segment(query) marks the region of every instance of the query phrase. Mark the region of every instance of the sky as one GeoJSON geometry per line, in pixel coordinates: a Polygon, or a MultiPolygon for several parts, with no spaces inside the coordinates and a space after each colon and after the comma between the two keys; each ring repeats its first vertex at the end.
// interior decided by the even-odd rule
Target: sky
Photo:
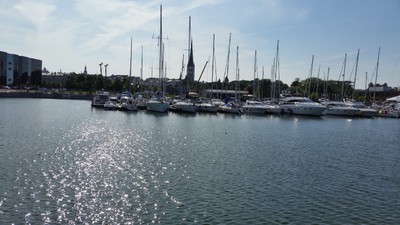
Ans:
{"type": "Polygon", "coordinates": [[[132,37],[132,76],[140,76],[142,53],[143,46],[143,78],[158,77],[158,45],[160,14],[160,5],[162,5],[164,56],[167,78],[179,78],[183,57],[186,65],[189,39],[189,15],[191,19],[191,34],[193,42],[193,52],[196,69],[194,80],[198,80],[205,64],[209,61],[200,80],[209,82],[212,78],[212,62],[213,33],[215,36],[215,72],[212,79],[222,79],[226,73],[229,80],[235,80],[237,66],[241,80],[251,80],[255,78],[271,78],[271,69],[276,55],[279,61],[278,78],[289,85],[297,78],[303,80],[311,76],[323,79],[328,78],[328,67],[330,80],[344,79],[353,81],[356,76],[356,88],[363,89],[366,82],[385,83],[393,87],[400,87],[400,0],[247,0],[103,0],[0,0],[0,51],[21,55],[42,60],[42,66],[53,72],[60,71],[81,73],[86,65],[89,74],[100,74],[100,63],[108,64],[107,75],[128,75],[130,67],[130,41],[132,37]],[[229,37],[231,33],[231,43],[229,49],[229,37]],[[358,64],[356,58],[360,49],[358,64]]]}

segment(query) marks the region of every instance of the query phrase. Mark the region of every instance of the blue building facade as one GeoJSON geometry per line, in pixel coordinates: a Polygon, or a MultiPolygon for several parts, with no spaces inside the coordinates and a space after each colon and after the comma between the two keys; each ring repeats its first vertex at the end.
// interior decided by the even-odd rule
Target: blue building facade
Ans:
{"type": "Polygon", "coordinates": [[[41,85],[42,71],[42,61],[37,59],[27,57],[0,51],[0,85],[13,86],[38,85],[37,86],[41,85]]]}

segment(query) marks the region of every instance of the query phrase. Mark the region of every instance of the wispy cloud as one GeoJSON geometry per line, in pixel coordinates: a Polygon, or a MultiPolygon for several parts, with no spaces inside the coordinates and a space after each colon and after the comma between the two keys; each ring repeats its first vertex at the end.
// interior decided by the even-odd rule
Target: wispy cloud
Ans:
{"type": "Polygon", "coordinates": [[[38,1],[23,1],[13,6],[13,8],[17,10],[20,14],[29,20],[37,29],[41,29],[44,25],[45,26],[49,19],[50,14],[56,10],[58,8],[54,5],[49,3],[38,1]]]}

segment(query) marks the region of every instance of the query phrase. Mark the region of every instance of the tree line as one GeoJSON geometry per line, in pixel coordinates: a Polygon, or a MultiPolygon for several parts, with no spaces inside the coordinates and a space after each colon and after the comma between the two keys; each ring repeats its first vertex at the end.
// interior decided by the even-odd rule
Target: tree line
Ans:
{"type": "MultiPolygon", "coordinates": [[[[333,80],[325,81],[318,78],[308,78],[304,80],[295,79],[290,86],[280,81],[272,81],[269,79],[241,80],[239,81],[219,80],[215,82],[200,82],[195,84],[196,90],[190,90],[199,93],[203,90],[208,89],[237,90],[242,91],[246,91],[250,94],[259,99],[269,99],[278,98],[283,93],[289,93],[304,96],[316,101],[321,98],[325,98],[333,100],[340,100],[344,98],[353,98],[360,101],[366,101],[368,102],[372,100],[372,93],[367,90],[355,90],[350,81],[335,81],[333,80]]],[[[90,92],[92,93],[98,90],[103,90],[115,93],[120,93],[130,88],[133,93],[140,91],[148,91],[153,92],[158,91],[156,87],[147,85],[145,82],[137,82],[131,81],[131,87],[129,77],[125,76],[121,78],[111,77],[106,77],[102,75],[90,75],[71,73],[65,77],[64,88],[71,90],[76,90],[90,92]]],[[[182,82],[176,82],[174,86],[167,87],[167,94],[172,95],[179,95],[182,91],[180,84],[184,83],[182,79],[182,82]]],[[[388,96],[394,96],[399,90],[394,88],[391,93],[382,94],[378,93],[376,100],[383,100],[388,96]]],[[[42,86],[50,88],[60,88],[60,84],[50,83],[43,83],[42,86]]],[[[387,87],[386,83],[382,85],[377,84],[377,86],[387,87]]],[[[370,82],[369,87],[374,86],[370,82]]]]}

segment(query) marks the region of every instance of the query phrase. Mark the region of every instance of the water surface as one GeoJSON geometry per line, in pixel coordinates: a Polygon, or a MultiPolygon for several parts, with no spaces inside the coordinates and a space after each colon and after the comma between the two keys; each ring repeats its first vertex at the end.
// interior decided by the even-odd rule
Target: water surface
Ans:
{"type": "Polygon", "coordinates": [[[363,119],[332,117],[315,118],[291,116],[235,116],[219,114],[155,114],[144,111],[134,112],[107,111],[91,108],[89,101],[38,99],[0,99],[0,224],[55,224],[79,224],[83,223],[124,224],[152,223],[171,224],[312,224],[400,224],[400,119],[363,119]]]}

